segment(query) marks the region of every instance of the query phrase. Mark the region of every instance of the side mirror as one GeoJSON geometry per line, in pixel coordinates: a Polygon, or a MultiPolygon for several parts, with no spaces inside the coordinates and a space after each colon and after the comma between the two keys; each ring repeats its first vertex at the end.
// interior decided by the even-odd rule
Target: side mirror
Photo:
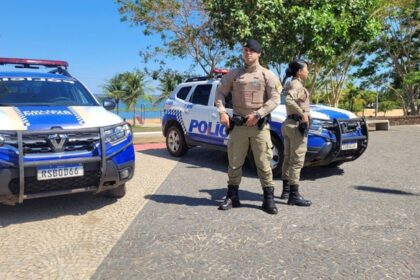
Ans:
{"type": "Polygon", "coordinates": [[[105,100],[104,102],[103,100],[103,106],[106,110],[110,111],[114,109],[116,107],[116,103],[113,101],[109,100],[105,100]]]}

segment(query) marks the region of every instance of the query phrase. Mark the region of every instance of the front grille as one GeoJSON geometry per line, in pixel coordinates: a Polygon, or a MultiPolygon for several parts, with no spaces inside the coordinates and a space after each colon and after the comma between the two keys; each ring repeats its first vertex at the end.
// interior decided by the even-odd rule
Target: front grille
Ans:
{"type": "Polygon", "coordinates": [[[359,122],[355,121],[351,121],[349,122],[340,122],[340,124],[341,130],[343,134],[350,133],[357,131],[357,130],[360,126],[359,122]]]}
{"type": "MultiPolygon", "coordinates": [[[[100,175],[100,171],[85,171],[84,176],[78,177],[67,178],[46,180],[38,181],[36,176],[30,177],[25,177],[25,187],[24,194],[30,194],[51,191],[72,189],[90,187],[99,185],[100,175]]],[[[12,180],[9,184],[9,189],[13,195],[19,195],[19,179],[17,178],[12,180]]]]}
{"type": "MultiPolygon", "coordinates": [[[[65,140],[59,138],[59,142],[65,141],[61,151],[56,151],[49,138],[49,135],[45,134],[23,135],[23,148],[24,154],[41,153],[67,152],[74,151],[90,151],[94,150],[96,146],[100,143],[100,137],[99,133],[84,132],[76,133],[66,133],[63,130],[62,135],[65,135],[65,140]]],[[[15,147],[18,148],[16,141],[15,147]]]]}

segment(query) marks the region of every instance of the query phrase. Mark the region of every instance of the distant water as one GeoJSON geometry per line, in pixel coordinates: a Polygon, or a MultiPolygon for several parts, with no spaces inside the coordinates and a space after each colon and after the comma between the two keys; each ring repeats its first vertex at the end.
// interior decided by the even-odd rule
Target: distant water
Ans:
{"type": "MultiPolygon", "coordinates": [[[[137,109],[136,110],[136,116],[138,116],[144,119],[158,119],[162,118],[163,114],[163,108],[162,111],[144,111],[144,114],[139,108],[137,109]]],[[[121,111],[117,114],[120,116],[124,119],[130,120],[133,116],[133,112],[121,112],[121,111]]],[[[113,110],[114,113],[116,113],[116,110],[113,110]]]]}
{"type": "MultiPolygon", "coordinates": [[[[139,100],[137,104],[135,112],[136,116],[138,116],[144,119],[157,119],[162,118],[163,114],[163,103],[155,105],[143,100],[139,100]]],[[[119,111],[118,115],[126,119],[132,119],[133,115],[133,111],[127,111],[126,107],[124,103],[120,103],[119,106],[119,111]]],[[[117,109],[114,109],[113,112],[116,113],[117,109]]]]}
{"type": "MultiPolygon", "coordinates": [[[[135,113],[137,117],[138,116],[144,119],[157,119],[162,118],[163,114],[163,106],[164,102],[157,104],[156,105],[148,101],[141,98],[139,98],[137,102],[135,113]]],[[[122,102],[120,100],[119,107],[119,111],[118,115],[126,119],[132,119],[133,115],[133,111],[127,111],[126,105],[122,102]]],[[[101,95],[96,95],[96,96],[102,103],[101,99],[102,100],[107,97],[101,95]]],[[[112,111],[117,114],[117,109],[116,108],[112,111]]]]}

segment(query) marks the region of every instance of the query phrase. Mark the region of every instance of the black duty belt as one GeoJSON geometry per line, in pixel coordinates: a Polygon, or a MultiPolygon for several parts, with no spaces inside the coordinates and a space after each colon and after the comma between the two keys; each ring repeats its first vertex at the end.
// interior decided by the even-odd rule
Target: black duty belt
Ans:
{"type": "Polygon", "coordinates": [[[235,113],[231,119],[232,122],[237,126],[247,125],[246,124],[247,118],[239,115],[235,115],[235,113]]]}
{"type": "Polygon", "coordinates": [[[290,114],[292,115],[288,115],[287,118],[288,119],[290,119],[295,121],[299,121],[303,118],[299,115],[295,114],[290,114]]]}

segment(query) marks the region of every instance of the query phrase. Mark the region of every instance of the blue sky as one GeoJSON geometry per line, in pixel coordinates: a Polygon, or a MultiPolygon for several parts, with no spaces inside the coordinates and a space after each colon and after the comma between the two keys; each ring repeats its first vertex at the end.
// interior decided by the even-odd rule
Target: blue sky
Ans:
{"type": "MultiPolygon", "coordinates": [[[[69,0],[65,1],[53,0],[1,0],[0,33],[0,57],[53,59],[64,60],[70,63],[69,72],[84,83],[94,94],[102,93],[102,87],[107,80],[117,73],[144,68],[138,51],[150,43],[158,45],[159,41],[156,37],[145,37],[142,33],[140,27],[133,27],[127,22],[121,22],[117,4],[112,0],[69,0]]],[[[188,69],[190,62],[171,61],[168,65],[180,71],[188,69]]],[[[1,66],[0,70],[4,70],[5,66],[1,66]]]]}

